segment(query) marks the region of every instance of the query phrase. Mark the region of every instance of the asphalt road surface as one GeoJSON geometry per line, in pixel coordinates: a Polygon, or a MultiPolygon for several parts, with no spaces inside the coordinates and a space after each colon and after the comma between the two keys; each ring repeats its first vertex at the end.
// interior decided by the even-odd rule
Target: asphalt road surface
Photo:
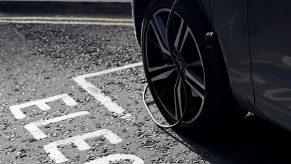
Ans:
{"type": "MultiPolygon", "coordinates": [[[[291,163],[290,148],[290,133],[254,116],[249,117],[235,129],[222,134],[200,138],[190,135],[184,135],[172,130],[164,130],[157,127],[150,119],[144,108],[142,100],[142,93],[145,81],[141,64],[141,55],[140,48],[135,39],[133,26],[127,25],[101,25],[97,23],[87,25],[85,19],[76,23],[67,24],[53,19],[45,23],[32,23],[14,19],[13,23],[1,22],[0,27],[0,152],[0,163],[6,164],[63,163],[105,163],[110,161],[114,163],[220,163],[291,163]]],[[[7,13],[5,17],[12,16],[7,13]]],[[[75,18],[70,16],[70,20],[75,18]]]]}

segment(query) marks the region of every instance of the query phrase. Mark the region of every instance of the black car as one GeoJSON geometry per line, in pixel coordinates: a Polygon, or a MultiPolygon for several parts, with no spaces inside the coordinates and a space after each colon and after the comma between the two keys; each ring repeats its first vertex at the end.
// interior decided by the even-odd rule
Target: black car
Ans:
{"type": "Polygon", "coordinates": [[[291,11],[291,1],[251,0],[132,0],[136,35],[142,49],[145,75],[151,92],[155,102],[163,116],[172,126],[176,126],[180,129],[184,129],[199,133],[219,130],[233,125],[246,116],[247,111],[272,121],[285,128],[291,129],[291,25],[290,21],[291,11]]]}

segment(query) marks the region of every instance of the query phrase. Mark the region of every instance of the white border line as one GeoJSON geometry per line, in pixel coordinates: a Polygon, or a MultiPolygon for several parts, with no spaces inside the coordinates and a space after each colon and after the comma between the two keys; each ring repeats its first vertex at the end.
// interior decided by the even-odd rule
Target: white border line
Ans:
{"type": "Polygon", "coordinates": [[[114,72],[123,70],[135,67],[142,66],[142,62],[138,62],[140,63],[136,63],[123,66],[110,69],[94,73],[87,74],[85,75],[81,75],[77,77],[87,78],[90,78],[106,74],[112,73],[114,72]]]}
{"type": "MultiPolygon", "coordinates": [[[[44,2],[113,2],[124,3],[128,3],[132,1],[130,0],[8,0],[12,2],[15,1],[33,1],[38,2],[36,1],[41,2],[39,1],[44,2]]],[[[1,1],[8,1],[6,0],[0,0],[1,1]]]]}
{"type": "Polygon", "coordinates": [[[131,118],[131,114],[129,113],[124,109],[120,106],[117,103],[113,102],[111,98],[107,96],[99,89],[91,83],[86,80],[88,78],[96,77],[102,75],[112,73],[114,72],[123,70],[136,67],[138,66],[142,66],[142,62],[138,62],[140,63],[136,63],[127,65],[120,67],[114,68],[107,70],[102,71],[94,73],[87,74],[78,76],[72,79],[76,82],[85,90],[91,95],[98,101],[107,108],[107,110],[118,115],[119,116],[123,119],[130,120],[131,118]]]}
{"type": "Polygon", "coordinates": [[[12,20],[0,20],[0,23],[6,23],[23,24],[54,24],[59,25],[57,24],[72,25],[96,25],[113,26],[133,26],[133,24],[131,23],[112,22],[87,22],[77,21],[79,22],[71,21],[39,21],[28,21],[12,20]]]}
{"type": "Polygon", "coordinates": [[[106,18],[89,18],[83,17],[85,18],[79,17],[0,17],[0,23],[7,23],[26,24],[58,24],[77,25],[114,25],[129,26],[133,26],[133,22],[132,19],[126,19],[106,18]]]}
{"type": "Polygon", "coordinates": [[[0,17],[0,20],[32,20],[49,21],[92,21],[109,22],[125,22],[132,23],[133,21],[132,19],[112,18],[99,18],[81,17],[41,17],[37,16],[25,17],[16,17],[12,16],[14,17],[0,17]]]}

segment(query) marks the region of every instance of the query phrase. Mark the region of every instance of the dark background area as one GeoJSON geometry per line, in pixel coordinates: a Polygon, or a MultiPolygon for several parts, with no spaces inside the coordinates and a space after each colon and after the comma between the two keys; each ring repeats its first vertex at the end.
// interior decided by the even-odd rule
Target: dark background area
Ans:
{"type": "Polygon", "coordinates": [[[74,16],[95,17],[99,17],[103,15],[106,16],[121,18],[131,18],[131,3],[121,3],[113,2],[115,3],[87,2],[70,2],[72,3],[64,2],[0,2],[0,11],[4,14],[8,14],[11,16],[36,16],[34,15],[41,16],[74,16]]]}

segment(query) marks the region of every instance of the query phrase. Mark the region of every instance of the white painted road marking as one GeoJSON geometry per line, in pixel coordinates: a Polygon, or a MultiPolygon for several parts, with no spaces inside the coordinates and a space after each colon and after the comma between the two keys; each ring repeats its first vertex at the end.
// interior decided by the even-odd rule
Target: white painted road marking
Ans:
{"type": "Polygon", "coordinates": [[[75,106],[79,104],[70,96],[66,94],[61,94],[63,95],[59,95],[51,97],[44,99],[33,101],[25,103],[18,105],[14,105],[10,107],[10,110],[16,119],[23,119],[27,116],[20,110],[22,109],[33,106],[37,106],[40,110],[45,111],[49,110],[52,108],[48,105],[46,104],[49,102],[53,102],[60,99],[68,106],[75,106]]]}
{"type": "Polygon", "coordinates": [[[101,17],[96,18],[80,17],[43,17],[34,16],[30,17],[0,17],[0,20],[35,20],[52,21],[85,21],[108,22],[122,22],[133,23],[132,19],[112,18],[99,18],[101,17]]]}
{"type": "Polygon", "coordinates": [[[133,26],[133,24],[131,23],[113,22],[94,22],[76,21],[45,21],[29,20],[25,21],[19,20],[0,20],[0,23],[6,23],[23,24],[52,24],[59,25],[57,24],[72,25],[95,25],[112,26],[133,26]]]}
{"type": "Polygon", "coordinates": [[[88,162],[84,163],[85,164],[109,164],[113,162],[117,162],[121,161],[128,160],[132,162],[132,164],[144,164],[144,161],[138,157],[134,155],[128,154],[112,154],[114,155],[109,155],[105,157],[101,158],[88,162]]]}
{"type": "Polygon", "coordinates": [[[100,76],[102,75],[111,73],[123,70],[132,68],[144,65],[141,63],[143,62],[138,62],[140,63],[135,63],[123,66],[110,69],[94,73],[91,73],[83,75],[77,76],[76,78],[80,77],[81,78],[90,78],[100,76]]]}
{"type": "Polygon", "coordinates": [[[30,24],[56,24],[81,25],[116,25],[131,26],[133,25],[133,21],[130,19],[124,19],[104,18],[91,18],[73,17],[0,17],[0,23],[11,23],[30,24]]]}
{"type": "MultiPolygon", "coordinates": [[[[140,66],[142,66],[141,62],[124,66],[102,71],[78,76],[74,78],[75,81],[98,101],[107,108],[107,110],[116,114],[120,116],[120,118],[128,120],[131,119],[131,114],[127,113],[126,110],[121,107],[117,104],[112,101],[111,98],[103,94],[102,91],[95,86],[91,83],[87,81],[87,78],[91,78],[115,72],[140,66]]],[[[65,146],[71,144],[75,144],[80,151],[87,150],[91,148],[85,140],[91,138],[103,136],[112,144],[117,144],[123,141],[122,139],[110,131],[105,129],[93,132],[53,142],[48,144],[44,146],[45,151],[47,152],[49,157],[57,163],[61,163],[69,160],[59,151],[58,146],[65,146]]],[[[16,119],[23,119],[27,116],[22,112],[22,109],[34,106],[38,107],[40,110],[45,111],[52,109],[47,103],[56,101],[60,99],[68,106],[74,106],[79,105],[73,98],[66,94],[63,94],[43,99],[29,102],[18,105],[14,105],[9,108],[16,119]]],[[[48,136],[38,127],[77,117],[84,116],[90,114],[87,110],[66,115],[45,120],[41,120],[27,124],[25,127],[33,136],[37,140],[43,139],[48,136]]],[[[134,164],[142,164],[145,162],[138,157],[134,155],[128,154],[114,154],[101,158],[85,163],[86,164],[108,164],[112,162],[125,161],[130,161],[134,164]]]]}
{"type": "Polygon", "coordinates": [[[44,126],[49,124],[58,122],[69,119],[86,115],[91,114],[87,111],[83,111],[81,112],[74,113],[67,115],[58,117],[46,120],[40,120],[26,125],[25,127],[33,136],[33,137],[37,140],[43,139],[47,137],[47,135],[39,129],[40,126],[44,126]]]}
{"type": "Polygon", "coordinates": [[[124,66],[111,69],[102,71],[100,72],[92,73],[75,77],[73,80],[76,82],[85,90],[91,95],[98,101],[103,105],[111,112],[118,114],[123,119],[130,120],[131,118],[131,114],[127,113],[125,109],[124,109],[120,106],[112,101],[111,98],[102,93],[100,89],[99,89],[94,85],[86,80],[88,78],[96,77],[101,75],[108,74],[114,72],[123,70],[136,67],[138,66],[142,66],[142,65],[141,61],[140,63],[137,63],[124,66]]]}
{"type": "Polygon", "coordinates": [[[96,132],[87,133],[83,135],[73,137],[62,140],[57,141],[44,146],[45,151],[48,153],[49,157],[57,163],[60,163],[68,161],[68,159],[59,151],[58,146],[64,145],[63,146],[71,144],[75,144],[80,151],[82,151],[87,150],[91,148],[85,141],[87,139],[103,136],[112,144],[117,144],[123,141],[122,140],[122,139],[110,131],[105,129],[101,129],[103,130],[94,131],[96,132]]]}
{"type": "MultiPolygon", "coordinates": [[[[130,0],[28,0],[31,1],[38,1],[53,2],[112,2],[125,3],[123,2],[128,3],[132,1],[130,0]]],[[[11,1],[25,1],[23,0],[8,0],[11,1]]],[[[6,0],[0,0],[1,1],[8,1],[6,0]]]]}

